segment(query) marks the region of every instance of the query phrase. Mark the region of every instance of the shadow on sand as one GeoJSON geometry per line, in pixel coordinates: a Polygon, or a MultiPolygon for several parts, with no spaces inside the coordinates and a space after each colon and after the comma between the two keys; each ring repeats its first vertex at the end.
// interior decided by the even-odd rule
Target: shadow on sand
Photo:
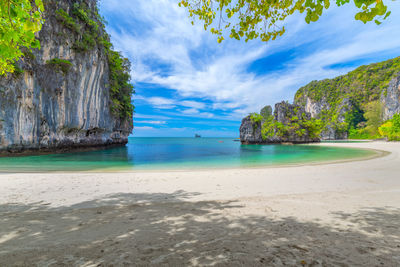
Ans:
{"type": "Polygon", "coordinates": [[[0,266],[111,266],[154,265],[172,266],[195,265],[239,266],[269,266],[273,265],[310,266],[400,266],[400,210],[388,207],[363,209],[353,214],[338,213],[334,214],[342,226],[329,226],[314,222],[301,222],[292,217],[276,219],[268,210],[263,216],[246,213],[246,208],[240,202],[228,201],[210,201],[192,202],[187,199],[196,194],[179,191],[172,194],[118,194],[68,207],[52,208],[44,202],[27,205],[9,204],[0,206],[0,266]]]}

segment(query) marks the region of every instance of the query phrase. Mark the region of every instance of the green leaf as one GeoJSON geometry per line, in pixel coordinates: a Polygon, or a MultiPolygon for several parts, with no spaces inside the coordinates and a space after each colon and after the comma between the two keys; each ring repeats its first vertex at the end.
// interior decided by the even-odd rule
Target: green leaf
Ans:
{"type": "Polygon", "coordinates": [[[42,0],[35,0],[33,5],[31,0],[2,0],[0,3],[0,75],[4,75],[8,72],[14,71],[13,63],[18,60],[23,54],[20,49],[40,48],[40,43],[35,37],[35,33],[41,30],[42,25],[44,21],[42,15],[44,8],[42,0]],[[11,8],[7,8],[9,4],[11,8]]]}
{"type": "MultiPolygon", "coordinates": [[[[239,40],[243,38],[247,41],[253,39],[259,38],[263,41],[267,42],[280,36],[286,31],[280,31],[285,25],[286,19],[297,11],[302,14],[306,11],[304,18],[307,24],[318,21],[323,14],[325,10],[330,8],[332,2],[328,0],[289,0],[277,1],[273,0],[269,1],[251,0],[206,0],[189,0],[185,1],[189,16],[198,18],[204,25],[206,31],[209,25],[212,33],[217,33],[222,36],[225,32],[231,37],[239,40]],[[237,33],[234,29],[242,31],[237,33]]],[[[370,21],[377,20],[377,17],[385,15],[385,18],[390,15],[382,0],[354,0],[354,4],[356,8],[355,19],[366,23],[370,21]]],[[[351,2],[349,0],[336,0],[336,6],[343,6],[351,2]]],[[[354,8],[349,6],[348,8],[354,8]]]]}
{"type": "Polygon", "coordinates": [[[391,11],[388,11],[384,17],[383,19],[385,20],[389,15],[390,17],[391,11]]]}

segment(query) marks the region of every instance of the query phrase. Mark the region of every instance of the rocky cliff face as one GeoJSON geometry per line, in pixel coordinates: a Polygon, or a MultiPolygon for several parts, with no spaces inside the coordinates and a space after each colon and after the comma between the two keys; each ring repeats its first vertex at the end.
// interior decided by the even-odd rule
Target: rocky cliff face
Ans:
{"type": "MultiPolygon", "coordinates": [[[[305,111],[303,107],[285,102],[276,103],[273,115],[260,116],[258,120],[251,119],[251,115],[244,118],[240,127],[240,139],[243,144],[263,144],[286,143],[303,143],[318,142],[321,140],[312,134],[309,126],[303,123],[311,120],[311,114],[305,111]]],[[[272,110],[270,107],[268,108],[263,108],[260,113],[263,114],[263,110],[272,110]]]]}
{"type": "Polygon", "coordinates": [[[331,79],[327,79],[319,81],[313,81],[299,89],[295,96],[294,103],[304,107],[307,112],[310,112],[313,118],[321,119],[325,124],[325,129],[321,135],[321,139],[344,139],[348,137],[350,130],[356,130],[352,133],[368,132],[365,128],[365,124],[367,119],[364,115],[370,105],[379,101],[382,103],[383,113],[382,120],[384,121],[392,118],[394,114],[400,112],[399,84],[400,76],[400,56],[386,61],[358,67],[358,68],[344,75],[331,79]]]}
{"type": "MultiPolygon", "coordinates": [[[[0,79],[0,152],[15,152],[29,150],[49,150],[63,148],[97,146],[116,144],[125,144],[133,126],[131,118],[121,118],[110,111],[109,68],[104,48],[97,43],[90,49],[84,52],[78,52],[72,48],[75,41],[82,37],[67,28],[56,16],[56,11],[62,9],[69,13],[75,1],[68,1],[46,1],[45,24],[39,34],[41,49],[25,56],[18,64],[23,73],[9,75],[0,79]],[[61,59],[69,62],[54,64],[50,63],[55,59],[61,59]]],[[[90,11],[96,12],[96,0],[86,0],[86,4],[90,11]]]]}
{"type": "MultiPolygon", "coordinates": [[[[397,73],[390,81],[387,89],[381,92],[380,100],[382,104],[383,114],[382,120],[385,121],[391,119],[393,115],[400,112],[400,73],[397,73]]],[[[327,140],[348,139],[348,132],[338,128],[337,125],[345,122],[345,115],[354,108],[352,102],[347,98],[342,98],[336,105],[334,114],[336,117],[335,123],[328,123],[325,130],[321,133],[321,140],[327,140]]],[[[325,111],[333,109],[332,108],[324,97],[317,101],[311,99],[307,94],[303,94],[301,98],[295,99],[295,103],[304,106],[306,112],[310,113],[312,118],[321,118],[321,116],[325,111]]]]}
{"type": "Polygon", "coordinates": [[[248,144],[254,144],[263,143],[264,141],[262,137],[261,130],[261,126],[262,122],[261,121],[257,122],[252,121],[251,116],[249,115],[242,119],[241,125],[239,130],[240,132],[240,137],[241,143],[248,144]]]}
{"type": "MultiPolygon", "coordinates": [[[[266,138],[265,133],[265,122],[271,123],[264,119],[247,117],[242,121],[241,134],[242,141],[250,143],[275,142],[283,142],[288,139],[297,142],[307,142],[310,135],[303,135],[305,129],[306,133],[313,132],[319,127],[318,135],[323,140],[331,140],[352,138],[357,139],[366,139],[379,138],[378,125],[393,118],[394,114],[400,113],[400,56],[389,60],[360,67],[344,75],[335,78],[318,81],[313,81],[299,89],[296,93],[293,106],[281,104],[275,107],[274,133],[269,132],[266,138]],[[306,118],[301,120],[293,120],[293,117],[299,118],[299,114],[295,111],[300,109],[305,112],[306,118]],[[307,115],[312,119],[307,122],[307,115]],[[281,135],[276,135],[278,129],[281,135]],[[287,109],[281,112],[280,109],[287,109]],[[283,135],[281,129],[284,129],[283,135]]],[[[264,108],[260,114],[267,113],[270,109],[264,108]]]]}
{"type": "Polygon", "coordinates": [[[390,81],[387,91],[382,93],[381,97],[381,101],[383,105],[383,118],[384,120],[388,120],[392,118],[394,114],[399,113],[400,113],[400,73],[396,73],[398,74],[390,81]]]}
{"type": "MultiPolygon", "coordinates": [[[[329,140],[348,139],[348,133],[337,128],[337,124],[341,124],[345,122],[345,115],[348,111],[352,109],[352,103],[348,98],[344,98],[336,107],[337,111],[336,113],[337,115],[335,123],[328,122],[325,128],[321,134],[321,140],[329,140]]],[[[312,118],[320,118],[322,113],[327,110],[332,109],[326,100],[327,99],[322,98],[321,100],[317,101],[312,100],[311,98],[305,95],[304,99],[295,101],[295,103],[301,105],[301,103],[306,103],[303,105],[306,112],[310,113],[312,118]]]]}

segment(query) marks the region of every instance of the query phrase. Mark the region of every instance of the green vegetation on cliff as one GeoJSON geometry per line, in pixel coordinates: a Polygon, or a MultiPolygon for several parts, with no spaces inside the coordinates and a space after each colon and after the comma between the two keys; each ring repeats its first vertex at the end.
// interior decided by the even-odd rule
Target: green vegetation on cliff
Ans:
{"type": "Polygon", "coordinates": [[[307,98],[313,103],[318,103],[322,108],[321,112],[318,116],[324,123],[325,128],[329,127],[340,133],[349,133],[349,138],[362,139],[379,137],[378,127],[383,123],[382,118],[382,108],[380,100],[382,95],[386,95],[388,86],[390,81],[394,75],[400,72],[400,56],[386,61],[360,67],[344,75],[331,79],[327,79],[320,81],[314,81],[303,87],[298,90],[295,96],[295,103],[302,106],[306,106],[307,102],[307,98]]]}
{"type": "Polygon", "coordinates": [[[315,101],[319,101],[325,99],[332,108],[336,107],[346,98],[360,104],[364,104],[373,101],[378,100],[382,92],[385,92],[393,75],[400,71],[400,57],[381,62],[363,66],[361,66],[345,75],[340,76],[332,79],[327,79],[320,81],[314,81],[303,87],[298,90],[295,96],[295,102],[299,104],[305,104],[306,98],[307,96],[315,101]]]}
{"type": "Polygon", "coordinates": [[[62,59],[56,58],[49,60],[45,63],[48,65],[52,66],[55,70],[60,71],[65,74],[68,72],[72,65],[72,64],[70,61],[62,59]]]}
{"type": "Polygon", "coordinates": [[[250,116],[250,118],[253,123],[254,124],[256,125],[262,122],[263,118],[264,120],[263,116],[257,113],[251,113],[250,116]]]}
{"type": "Polygon", "coordinates": [[[275,135],[278,137],[284,137],[292,135],[296,136],[301,137],[307,134],[311,139],[319,139],[322,129],[322,124],[321,120],[312,118],[306,118],[306,116],[296,117],[298,116],[293,116],[289,119],[287,123],[278,122],[271,116],[263,120],[261,131],[263,139],[271,138],[275,135]]]}
{"type": "Polygon", "coordinates": [[[282,115],[284,115],[284,121],[278,121],[276,117],[272,113],[272,108],[269,106],[264,107],[259,114],[257,113],[251,113],[250,118],[253,124],[253,127],[261,126],[261,134],[263,141],[275,137],[284,139],[286,138],[294,140],[306,136],[311,139],[319,139],[323,125],[321,120],[312,118],[304,112],[299,106],[291,105],[286,102],[283,102],[279,104],[281,108],[282,115]]]}
{"type": "Polygon", "coordinates": [[[131,96],[134,91],[133,86],[129,83],[130,79],[130,63],[128,59],[121,56],[120,53],[109,49],[107,53],[110,74],[109,81],[111,102],[111,109],[114,114],[118,114],[123,119],[131,118],[134,110],[134,107],[132,103],[131,96]]]}

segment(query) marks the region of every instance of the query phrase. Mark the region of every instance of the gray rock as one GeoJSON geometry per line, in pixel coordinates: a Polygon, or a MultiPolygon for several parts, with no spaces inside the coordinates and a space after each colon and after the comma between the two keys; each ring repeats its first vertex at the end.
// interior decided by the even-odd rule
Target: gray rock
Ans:
{"type": "MultiPolygon", "coordinates": [[[[125,144],[133,126],[131,120],[122,120],[112,115],[110,108],[110,95],[108,87],[109,69],[105,52],[101,45],[97,45],[94,49],[83,53],[77,53],[72,49],[72,45],[78,36],[61,24],[55,17],[55,11],[61,8],[67,11],[72,7],[74,1],[50,1],[46,7],[45,24],[39,34],[42,49],[33,51],[34,58],[22,60],[17,64],[25,70],[18,78],[14,73],[0,79],[0,152],[18,152],[26,150],[49,150],[63,148],[98,146],[117,144],[125,144]],[[70,70],[66,73],[59,72],[45,62],[54,58],[69,60],[72,64],[70,70]]],[[[87,0],[89,7],[94,10],[96,6],[96,0],[87,0]]]]}
{"type": "MultiPolygon", "coordinates": [[[[305,102],[305,110],[310,113],[312,118],[317,118],[322,111],[325,110],[330,109],[330,107],[328,103],[323,99],[320,101],[314,101],[310,98],[307,95],[305,102]]],[[[297,104],[296,102],[295,104],[297,104]]]]}
{"type": "Polygon", "coordinates": [[[267,118],[271,116],[272,116],[272,107],[269,105],[265,106],[265,107],[261,109],[260,114],[263,118],[267,118]]]}
{"type": "Polygon", "coordinates": [[[392,118],[394,114],[399,113],[400,113],[400,73],[399,71],[390,82],[387,90],[386,95],[384,91],[381,96],[381,101],[383,105],[383,118],[384,120],[388,120],[392,118]]]}
{"type": "MultiPolygon", "coordinates": [[[[325,110],[329,110],[331,108],[325,99],[321,99],[320,101],[314,101],[310,98],[306,96],[304,108],[306,112],[310,113],[312,118],[319,118],[321,113],[325,110]]],[[[348,132],[341,132],[337,130],[334,126],[328,124],[325,130],[321,134],[321,140],[331,140],[348,139],[348,132]]],[[[343,123],[345,120],[345,115],[352,107],[351,101],[346,97],[339,105],[337,109],[339,114],[337,120],[339,123],[343,123]]]]}
{"type": "MultiPolygon", "coordinates": [[[[276,128],[273,135],[264,139],[263,139],[261,130],[264,120],[260,122],[252,122],[250,115],[243,119],[240,128],[240,139],[243,144],[262,144],[285,143],[285,142],[292,143],[300,143],[319,142],[319,138],[311,138],[307,130],[304,135],[300,136],[294,131],[289,131],[286,135],[282,136],[278,136],[276,128]]],[[[303,117],[308,120],[312,117],[310,113],[306,112],[304,108],[298,105],[290,104],[286,102],[282,102],[275,105],[274,117],[275,121],[279,122],[285,125],[289,125],[291,123],[291,119],[295,116],[299,118],[303,117]]]]}
{"type": "Polygon", "coordinates": [[[242,122],[239,130],[240,132],[240,139],[242,143],[250,144],[254,144],[262,142],[261,126],[261,122],[257,123],[252,122],[250,115],[242,119],[242,122]]]}
{"type": "Polygon", "coordinates": [[[329,124],[325,127],[327,128],[321,133],[321,140],[340,140],[347,139],[348,137],[348,132],[342,132],[336,129],[334,125],[329,124]]]}

